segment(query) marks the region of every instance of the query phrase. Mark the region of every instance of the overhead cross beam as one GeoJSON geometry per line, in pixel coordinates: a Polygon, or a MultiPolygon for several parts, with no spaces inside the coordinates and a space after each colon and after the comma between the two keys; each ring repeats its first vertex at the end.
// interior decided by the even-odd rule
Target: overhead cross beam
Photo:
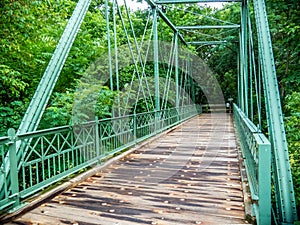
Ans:
{"type": "Polygon", "coordinates": [[[240,28],[240,25],[234,24],[232,25],[207,25],[191,26],[177,26],[176,28],[179,30],[184,29],[188,30],[203,29],[227,29],[240,28]]]}
{"type": "Polygon", "coordinates": [[[229,42],[225,40],[223,41],[199,41],[187,42],[188,44],[193,45],[214,45],[227,43],[229,42]]]}
{"type": "Polygon", "coordinates": [[[178,38],[186,45],[188,45],[184,38],[183,37],[179,32],[179,31],[176,27],[168,18],[161,9],[158,8],[156,2],[155,2],[151,0],[146,0],[147,2],[152,8],[156,8],[156,9],[160,16],[169,27],[176,33],[178,33],[178,38]]]}
{"type": "Polygon", "coordinates": [[[224,3],[228,2],[230,3],[241,2],[241,0],[159,0],[154,3],[159,4],[180,4],[185,3],[183,4],[194,3],[224,3]]]}

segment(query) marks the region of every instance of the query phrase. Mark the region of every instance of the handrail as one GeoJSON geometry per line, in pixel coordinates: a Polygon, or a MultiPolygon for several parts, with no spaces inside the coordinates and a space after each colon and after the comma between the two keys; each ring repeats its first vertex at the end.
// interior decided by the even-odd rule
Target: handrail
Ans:
{"type": "Polygon", "coordinates": [[[41,130],[18,135],[11,128],[8,137],[0,137],[0,177],[9,177],[4,182],[1,192],[4,193],[0,198],[0,211],[4,213],[9,210],[13,211],[23,206],[22,201],[48,186],[64,178],[90,166],[103,162],[107,158],[122,150],[134,145],[187,119],[198,114],[198,105],[183,106],[185,107],[167,109],[159,111],[160,117],[155,117],[155,111],[107,119],[98,120],[72,126],[65,126],[41,130]],[[27,148],[27,152],[22,152],[21,157],[17,157],[16,150],[16,142],[27,148]],[[4,169],[9,162],[10,166],[10,171],[4,169]]]}
{"type": "Polygon", "coordinates": [[[246,116],[238,106],[234,104],[234,113],[235,125],[236,125],[240,142],[249,184],[251,195],[252,203],[254,211],[254,215],[256,219],[258,225],[262,224],[265,225],[271,224],[271,145],[269,141],[264,134],[262,134],[260,130],[258,130],[251,120],[246,117],[246,116]]]}

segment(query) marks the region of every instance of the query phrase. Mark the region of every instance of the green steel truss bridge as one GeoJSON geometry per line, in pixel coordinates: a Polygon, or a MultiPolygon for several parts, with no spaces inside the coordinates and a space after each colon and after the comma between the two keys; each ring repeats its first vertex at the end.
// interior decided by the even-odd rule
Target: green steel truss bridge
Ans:
{"type": "Polygon", "coordinates": [[[90,6],[91,0],[79,0],[26,112],[18,130],[9,129],[6,137],[0,137],[0,209],[3,216],[17,211],[25,207],[32,197],[42,192],[48,187],[80,171],[102,163],[116,154],[200,114],[202,108],[196,100],[199,89],[204,93],[212,113],[219,116],[226,113],[225,101],[219,86],[206,65],[189,50],[189,46],[201,47],[210,45],[229,44],[226,40],[192,40],[188,38],[194,32],[200,32],[204,29],[228,29],[235,30],[238,42],[234,43],[238,50],[235,63],[238,69],[237,79],[238,99],[232,106],[235,124],[238,134],[251,195],[252,213],[258,224],[292,224],[297,220],[295,200],[285,132],[269,29],[265,4],[263,0],[237,0],[233,1],[195,0],[146,0],[149,6],[149,13],[142,40],[137,40],[130,12],[126,6],[121,7],[117,1],[105,2],[105,11],[108,52],[105,56],[89,68],[89,75],[84,79],[87,85],[78,89],[80,94],[74,105],[74,115],[86,108],[83,99],[91,95],[85,94],[87,86],[96,91],[107,80],[110,88],[125,93],[116,99],[112,118],[99,119],[91,114],[89,121],[74,123],[76,125],[37,130],[39,123],[82,22],[90,6]],[[186,4],[208,3],[211,2],[226,2],[232,4],[240,4],[240,24],[219,21],[220,25],[209,25],[205,24],[176,26],[177,21],[173,21],[165,14],[165,8],[186,4]],[[126,87],[119,87],[119,70],[130,64],[133,69],[132,79],[126,87]],[[173,34],[171,43],[167,43],[162,40],[159,28],[161,24],[166,24],[173,34]],[[127,42],[122,46],[118,43],[119,38],[116,26],[117,21],[121,23],[127,42]],[[98,76],[97,65],[102,65],[107,72],[103,81],[98,76]],[[136,112],[137,103],[146,100],[144,112],[136,112]],[[266,116],[268,137],[262,132],[263,114],[266,116]],[[150,63],[153,67],[154,74],[148,75],[147,67],[150,63]],[[258,44],[253,42],[253,34],[257,35],[258,44]],[[254,15],[250,15],[250,7],[253,7],[254,15]],[[160,76],[163,69],[166,75],[160,76]]]}

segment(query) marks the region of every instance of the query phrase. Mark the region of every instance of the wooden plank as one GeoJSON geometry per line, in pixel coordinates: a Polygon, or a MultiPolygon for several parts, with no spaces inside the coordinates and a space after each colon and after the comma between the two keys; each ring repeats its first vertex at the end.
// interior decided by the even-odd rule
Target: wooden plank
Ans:
{"type": "Polygon", "coordinates": [[[76,186],[62,193],[46,203],[8,224],[93,224],[116,224],[120,225],[151,224],[177,225],[186,224],[245,224],[245,218],[244,207],[236,145],[234,131],[231,119],[227,114],[204,114],[178,127],[170,133],[164,135],[155,141],[114,162],[76,186]]]}

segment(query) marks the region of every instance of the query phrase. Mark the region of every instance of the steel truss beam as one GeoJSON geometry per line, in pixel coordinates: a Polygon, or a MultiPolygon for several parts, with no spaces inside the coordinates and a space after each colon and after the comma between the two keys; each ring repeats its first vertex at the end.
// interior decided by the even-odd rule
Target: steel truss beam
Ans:
{"type": "Polygon", "coordinates": [[[183,37],[179,32],[179,31],[176,27],[168,18],[163,12],[162,10],[158,8],[156,2],[155,2],[151,0],[146,0],[146,1],[152,8],[156,8],[156,9],[160,16],[169,27],[176,33],[178,33],[178,37],[186,46],[187,44],[187,43],[183,37]]]}
{"type": "Polygon", "coordinates": [[[274,170],[275,190],[279,216],[279,224],[294,224],[294,221],[297,220],[296,205],[294,194],[293,184],[289,160],[289,156],[282,112],[278,85],[272,48],[272,44],[267,16],[266,8],[264,0],[254,0],[254,9],[256,21],[256,25],[258,32],[259,53],[264,87],[266,110],[269,134],[274,158],[273,165],[274,170]]]}
{"type": "MultiPolygon", "coordinates": [[[[29,132],[35,131],[38,127],[38,126],[56,83],[69,53],[82,22],[89,7],[91,0],[79,0],[71,17],[68,22],[66,27],[61,37],[49,63],[27,109],[17,132],[17,135],[23,134],[29,132]]],[[[1,174],[0,179],[0,196],[2,196],[4,190],[5,180],[8,180],[6,184],[9,184],[10,175],[9,174],[15,169],[10,159],[8,154],[4,160],[4,168],[2,168],[5,172],[1,174]]],[[[19,157],[13,160],[17,160],[20,158],[23,149],[21,149],[20,142],[16,142],[15,150],[16,150],[15,154],[19,157]]],[[[14,138],[16,136],[14,132],[10,131],[10,135],[14,138]]],[[[16,184],[12,183],[12,188],[16,190],[16,184]]],[[[15,203],[18,204],[18,201],[15,203]]],[[[17,162],[13,163],[16,164],[17,162]]]]}
{"type": "Polygon", "coordinates": [[[220,44],[229,43],[231,42],[223,41],[195,41],[193,42],[187,42],[187,44],[194,45],[215,45],[220,44]]]}
{"type": "Polygon", "coordinates": [[[154,2],[157,4],[180,4],[197,3],[230,3],[241,2],[241,0],[159,0],[154,2]]]}
{"type": "MultiPolygon", "coordinates": [[[[285,133],[279,93],[276,74],[269,28],[268,24],[265,4],[264,0],[253,0],[256,20],[256,25],[258,32],[259,54],[265,93],[266,110],[270,140],[272,144],[274,159],[273,165],[274,171],[275,189],[277,200],[279,216],[279,222],[282,224],[292,224],[297,219],[296,208],[287,144],[285,133]]],[[[91,0],[79,0],[44,74],[39,84],[18,130],[17,135],[23,134],[37,129],[38,125],[54,87],[68,55],[82,22],[89,7],[91,0]]],[[[214,45],[227,43],[227,41],[203,41],[187,42],[179,31],[183,29],[207,29],[240,28],[240,25],[190,26],[182,26],[176,27],[158,6],[160,4],[212,3],[231,3],[242,2],[240,0],[146,0],[153,10],[154,24],[154,52],[156,92],[156,113],[160,109],[159,94],[158,40],[157,21],[158,15],[172,29],[175,34],[176,60],[176,83],[178,88],[178,38],[185,44],[200,45],[214,45]]],[[[248,106],[248,70],[247,57],[248,53],[247,46],[247,19],[249,15],[246,10],[246,0],[243,0],[242,24],[240,36],[241,41],[239,63],[239,69],[242,76],[238,78],[239,94],[242,98],[238,100],[243,109],[244,108],[247,114],[248,106]]],[[[4,186],[5,179],[9,179],[9,171],[17,171],[17,162],[9,161],[5,157],[6,163],[3,169],[5,176],[0,176],[0,189],[4,186]]],[[[13,192],[18,192],[17,188],[17,184],[14,179],[11,183],[13,192]]],[[[176,107],[179,108],[179,91],[176,89],[176,107]]],[[[11,139],[15,138],[15,133],[10,132],[11,139]]],[[[13,146],[14,151],[20,149],[16,146],[13,146]]],[[[109,14],[107,10],[106,15],[107,22],[109,14]]],[[[106,9],[108,9],[108,0],[106,2],[106,9]]],[[[19,143],[14,141],[15,145],[19,143]]],[[[108,41],[110,37],[108,33],[108,41]]],[[[258,221],[262,221],[261,217],[258,221]]]]}
{"type": "Polygon", "coordinates": [[[17,133],[20,134],[36,130],[39,124],[39,123],[56,83],[73,43],[85,16],[85,15],[88,10],[91,0],[79,0],[73,13],[61,37],[54,53],[47,67],[41,80],[26,112],[23,118],[17,133]]]}
{"type": "Polygon", "coordinates": [[[224,29],[240,28],[240,25],[236,25],[238,24],[234,25],[210,25],[194,26],[179,26],[175,27],[179,30],[184,29],[190,30],[201,29],[221,29],[226,28],[224,29]]]}
{"type": "MultiPolygon", "coordinates": [[[[158,32],[158,17],[157,8],[153,8],[153,51],[154,59],[153,57],[154,63],[154,72],[155,90],[155,109],[157,113],[160,109],[160,97],[159,92],[160,94],[159,85],[159,59],[158,32]]],[[[155,115],[158,116],[158,114],[155,115]]]]}
{"type": "Polygon", "coordinates": [[[248,118],[248,93],[249,91],[248,84],[248,35],[247,25],[248,19],[248,6],[247,1],[243,1],[241,11],[241,20],[240,41],[240,52],[241,62],[240,66],[241,66],[240,70],[241,76],[240,83],[241,81],[241,93],[242,101],[241,99],[242,104],[240,107],[246,115],[248,118]]]}

